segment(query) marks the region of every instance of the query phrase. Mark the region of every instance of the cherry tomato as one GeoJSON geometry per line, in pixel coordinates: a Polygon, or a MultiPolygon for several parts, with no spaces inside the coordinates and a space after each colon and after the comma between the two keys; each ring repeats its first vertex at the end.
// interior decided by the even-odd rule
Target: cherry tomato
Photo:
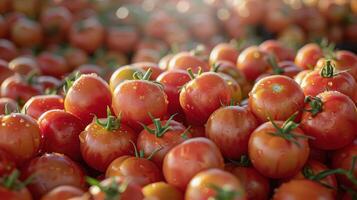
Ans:
{"type": "Polygon", "coordinates": [[[71,48],[66,49],[63,55],[65,59],[67,64],[71,70],[75,69],[80,66],[88,62],[88,57],[87,53],[83,50],[79,48],[73,47],[69,47],[71,48]]]}
{"type": "Polygon", "coordinates": [[[150,68],[152,72],[152,75],[150,77],[151,80],[156,80],[158,76],[162,73],[163,73],[163,70],[160,68],[159,67],[156,63],[148,62],[137,62],[132,64],[133,66],[143,70],[143,71],[147,71],[150,68]]]}
{"type": "Polygon", "coordinates": [[[293,61],[295,57],[294,52],[293,50],[283,45],[283,44],[276,40],[267,40],[259,45],[260,50],[262,50],[262,51],[272,55],[273,56],[280,62],[281,61],[293,61]]]}
{"type": "Polygon", "coordinates": [[[336,65],[337,66],[335,66],[337,70],[342,71],[347,70],[347,72],[351,74],[357,82],[357,55],[354,53],[349,51],[343,50],[339,50],[335,52],[335,55],[336,59],[334,60],[336,65]]]}
{"type": "Polygon", "coordinates": [[[21,57],[17,57],[9,62],[9,68],[13,71],[20,74],[25,75],[33,74],[35,73],[39,75],[40,73],[41,75],[40,69],[36,60],[33,58],[32,57],[20,56],[21,57]]]}
{"type": "Polygon", "coordinates": [[[61,86],[62,82],[58,79],[54,77],[50,76],[39,76],[35,77],[35,82],[42,87],[46,94],[46,90],[48,91],[55,90],[61,86]]]}
{"type": "Polygon", "coordinates": [[[10,154],[5,151],[1,149],[0,150],[0,177],[4,176],[5,175],[9,174],[15,169],[16,165],[13,159],[10,154]]]}
{"type": "Polygon", "coordinates": [[[355,130],[357,129],[357,112],[356,107],[352,100],[342,93],[335,91],[328,91],[320,94],[316,97],[308,97],[307,101],[301,122],[301,128],[308,134],[316,139],[310,141],[311,145],[316,148],[326,150],[332,150],[341,148],[351,143],[356,136],[355,130]]]}
{"type": "Polygon", "coordinates": [[[17,20],[16,20],[11,28],[11,38],[18,46],[25,47],[33,47],[37,46],[41,44],[43,39],[43,35],[42,30],[40,24],[27,18],[21,18],[17,20]]]}
{"type": "Polygon", "coordinates": [[[131,53],[136,47],[138,43],[139,39],[139,35],[137,31],[135,28],[129,27],[111,27],[106,31],[108,31],[106,41],[108,48],[113,50],[118,51],[125,53],[131,53]]]}
{"type": "Polygon", "coordinates": [[[295,60],[296,65],[302,68],[303,69],[313,69],[317,63],[318,59],[321,59],[319,58],[323,57],[323,52],[321,48],[321,47],[316,44],[312,43],[309,43],[299,49],[296,55],[295,60]]]}
{"type": "Polygon", "coordinates": [[[219,74],[225,81],[229,87],[231,91],[232,96],[231,97],[231,103],[236,104],[238,104],[242,99],[242,90],[239,84],[230,76],[224,73],[220,73],[219,71],[219,74]]]}
{"type": "Polygon", "coordinates": [[[234,64],[236,63],[239,53],[238,49],[227,43],[221,43],[219,44],[213,48],[209,56],[209,62],[211,66],[219,61],[228,61],[234,64]]]}
{"type": "Polygon", "coordinates": [[[116,87],[121,83],[126,80],[131,80],[135,78],[133,77],[134,73],[139,71],[139,72],[143,73],[144,71],[138,68],[131,65],[127,65],[119,68],[111,75],[109,83],[110,88],[112,92],[114,92],[116,87]]]}
{"type": "Polygon", "coordinates": [[[38,95],[40,96],[35,96],[28,100],[24,106],[23,109],[26,113],[28,115],[32,117],[37,120],[42,114],[49,110],[58,109],[64,110],[64,106],[63,101],[64,103],[63,97],[58,95],[38,95]]]}
{"type": "Polygon", "coordinates": [[[41,200],[61,200],[73,198],[82,196],[84,193],[82,190],[76,187],[68,185],[64,185],[56,187],[50,191],[41,198],[41,200]]]}
{"type": "Polygon", "coordinates": [[[190,68],[191,68],[193,72],[197,73],[199,69],[202,69],[202,71],[209,71],[210,68],[208,64],[197,57],[193,55],[188,52],[182,52],[173,56],[170,60],[168,68],[170,70],[175,69],[179,69],[186,70],[190,68]]]}
{"type": "Polygon", "coordinates": [[[142,190],[143,193],[145,197],[149,199],[164,200],[169,200],[167,199],[174,200],[183,200],[184,198],[184,196],[181,191],[171,185],[164,182],[155,182],[157,183],[152,183],[145,186],[142,190]]]}
{"type": "Polygon", "coordinates": [[[296,81],[300,86],[303,80],[307,75],[308,74],[313,71],[311,70],[304,70],[300,72],[294,77],[295,82],[296,81]]]}
{"type": "Polygon", "coordinates": [[[17,55],[18,54],[16,46],[14,45],[12,41],[4,39],[0,39],[0,59],[2,59],[8,62],[15,58],[17,55]]]}
{"type": "Polygon", "coordinates": [[[62,56],[57,55],[47,52],[42,52],[37,58],[37,62],[41,70],[42,74],[52,76],[59,78],[66,74],[66,73],[70,72],[71,69],[70,68],[67,64],[65,60],[62,56]]]}

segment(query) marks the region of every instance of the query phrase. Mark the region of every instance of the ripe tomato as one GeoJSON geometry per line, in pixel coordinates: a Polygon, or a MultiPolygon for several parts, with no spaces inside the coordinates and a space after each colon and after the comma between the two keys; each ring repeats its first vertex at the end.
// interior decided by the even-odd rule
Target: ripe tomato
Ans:
{"type": "Polygon", "coordinates": [[[95,74],[85,75],[80,76],[73,84],[69,89],[66,95],[64,104],[65,110],[73,114],[81,119],[85,124],[89,124],[92,120],[95,114],[98,118],[106,117],[106,110],[108,106],[111,106],[111,93],[108,85],[105,81],[95,74]],[[100,104],[97,103],[100,102],[100,104]]]}
{"type": "Polygon", "coordinates": [[[230,44],[226,43],[220,43],[213,48],[209,56],[209,63],[212,67],[218,61],[228,61],[234,64],[236,63],[239,54],[239,50],[230,44]]]}
{"type": "Polygon", "coordinates": [[[43,36],[42,30],[40,24],[27,18],[21,18],[17,20],[16,20],[11,28],[11,38],[18,46],[25,47],[34,47],[42,44],[43,36]]]}
{"type": "Polygon", "coordinates": [[[18,54],[16,46],[14,45],[12,41],[5,39],[0,39],[0,59],[2,59],[8,62],[15,58],[18,54]]]}
{"type": "Polygon", "coordinates": [[[0,59],[0,84],[6,79],[14,74],[14,72],[8,67],[8,63],[5,61],[0,59]]]}
{"type": "Polygon", "coordinates": [[[18,105],[16,101],[10,98],[9,98],[4,97],[0,98],[0,115],[2,115],[6,114],[6,108],[7,110],[7,111],[12,112],[16,111],[18,109],[18,105]]]}
{"type": "Polygon", "coordinates": [[[176,188],[173,186],[164,182],[155,182],[157,183],[152,183],[145,186],[142,190],[142,191],[144,195],[147,199],[164,200],[183,200],[184,198],[184,196],[181,191],[176,188]]]}
{"type": "Polygon", "coordinates": [[[262,43],[259,45],[259,49],[273,56],[277,59],[278,62],[283,61],[293,61],[295,57],[295,54],[293,50],[285,46],[280,42],[276,40],[266,40],[266,41],[262,43]]]}
{"type": "Polygon", "coordinates": [[[220,148],[222,154],[225,158],[234,159],[239,159],[242,155],[247,153],[248,149],[248,142],[250,135],[255,129],[259,124],[254,116],[248,109],[237,106],[229,106],[227,107],[223,107],[218,109],[211,115],[206,124],[205,129],[206,136],[210,139],[220,148]]]}
{"type": "Polygon", "coordinates": [[[267,200],[269,197],[270,190],[270,186],[269,179],[268,179],[260,174],[255,168],[251,167],[236,166],[236,165],[229,164],[225,166],[225,170],[231,173],[236,176],[241,183],[245,191],[248,200],[267,200]]]}
{"type": "Polygon", "coordinates": [[[264,176],[272,178],[284,178],[289,177],[297,173],[304,165],[308,158],[310,149],[307,139],[303,131],[299,128],[297,124],[293,122],[294,118],[293,116],[286,121],[276,121],[266,122],[257,128],[252,134],[249,140],[248,149],[249,156],[254,167],[264,176]]]}
{"type": "Polygon", "coordinates": [[[37,58],[37,62],[41,70],[42,74],[52,76],[59,78],[63,76],[67,73],[70,72],[71,69],[69,65],[67,65],[66,60],[61,56],[47,52],[42,52],[37,58]]]}
{"type": "Polygon", "coordinates": [[[56,153],[49,154],[45,154],[39,157],[34,158],[29,164],[23,168],[22,173],[22,177],[25,179],[33,175],[34,175],[32,182],[27,186],[35,198],[38,199],[50,191],[58,186],[64,185],[68,185],[80,188],[84,188],[85,185],[84,174],[82,170],[78,165],[65,155],[56,153]]]}
{"type": "Polygon", "coordinates": [[[109,83],[110,88],[112,92],[114,92],[116,87],[121,83],[126,80],[130,80],[134,79],[133,74],[138,71],[142,73],[145,71],[131,65],[127,65],[119,68],[111,75],[109,83]]]}
{"type": "MultiPolygon", "coordinates": [[[[168,54],[164,56],[159,60],[159,61],[158,65],[161,69],[166,71],[167,69],[168,71],[169,63],[171,59],[174,55],[175,54],[168,54]]],[[[1,59],[1,55],[0,53],[0,57],[1,59]]]]}
{"type": "Polygon", "coordinates": [[[294,77],[295,82],[296,81],[300,86],[303,80],[307,75],[308,74],[313,71],[311,70],[304,70],[300,72],[294,77]]]}
{"type": "Polygon", "coordinates": [[[279,75],[275,75],[266,77],[258,81],[254,86],[252,90],[249,95],[249,107],[254,115],[255,115],[260,122],[264,122],[268,121],[269,116],[273,120],[286,120],[293,114],[301,111],[304,105],[304,96],[303,92],[297,83],[292,79],[288,77],[279,75]]]}
{"type": "Polygon", "coordinates": [[[41,72],[36,60],[35,59],[35,58],[24,56],[20,56],[15,58],[9,62],[9,68],[13,71],[20,74],[25,75],[34,74],[36,73],[37,75],[41,74],[41,72]]]}
{"type": "Polygon", "coordinates": [[[0,115],[0,148],[6,151],[11,155],[18,166],[19,166],[30,159],[37,155],[40,149],[41,142],[41,138],[40,131],[38,125],[35,120],[25,114],[14,113],[9,115],[0,115]]]}
{"type": "Polygon", "coordinates": [[[76,187],[68,185],[64,185],[56,187],[50,191],[41,198],[41,200],[61,200],[73,198],[82,196],[84,193],[82,190],[76,187]]]}
{"type": "Polygon", "coordinates": [[[232,97],[232,93],[228,85],[225,81],[219,74],[212,72],[206,72],[193,79],[185,85],[182,89],[180,93],[180,104],[184,111],[187,120],[190,124],[197,125],[201,125],[205,124],[210,115],[223,104],[224,105],[228,105],[232,97]]]}
{"type": "Polygon", "coordinates": [[[175,69],[179,69],[186,70],[190,68],[191,68],[193,72],[197,73],[200,70],[198,69],[202,69],[202,71],[209,71],[210,68],[208,64],[197,57],[193,55],[188,52],[180,52],[172,57],[170,60],[168,68],[170,70],[175,69]]]}
{"type": "Polygon", "coordinates": [[[332,150],[341,148],[351,143],[356,136],[357,124],[357,113],[356,106],[350,98],[340,92],[334,91],[328,91],[320,94],[316,97],[308,97],[306,101],[307,101],[301,122],[301,127],[305,133],[315,138],[316,139],[310,141],[311,145],[316,148],[326,150],[332,150]]]}
{"type": "Polygon", "coordinates": [[[238,58],[237,62],[237,66],[239,70],[243,73],[247,80],[252,82],[253,81],[260,75],[264,73],[269,67],[270,66],[268,62],[268,54],[259,49],[259,47],[255,46],[251,46],[242,51],[238,58]]]}
{"type": "Polygon", "coordinates": [[[131,27],[117,27],[113,26],[115,27],[109,27],[107,31],[106,44],[108,48],[115,51],[119,51],[125,53],[131,53],[136,47],[138,43],[139,39],[139,35],[136,29],[131,27]]]}
{"type": "Polygon", "coordinates": [[[38,120],[39,127],[41,131],[41,135],[43,139],[43,151],[48,153],[55,152],[61,153],[66,155],[72,159],[77,161],[80,160],[81,156],[79,145],[79,135],[85,128],[83,123],[80,119],[73,115],[69,113],[62,110],[50,110],[41,115],[41,116],[38,120]]]}
{"type": "Polygon", "coordinates": [[[149,81],[151,70],[148,70],[141,78],[143,80],[131,80],[125,81],[118,85],[115,90],[113,94],[113,109],[117,117],[121,112],[122,121],[137,131],[143,130],[139,123],[147,124],[146,125],[151,123],[151,119],[149,114],[156,118],[161,118],[166,114],[168,102],[167,97],[162,88],[158,84],[149,81]]]}
{"type": "Polygon", "coordinates": [[[347,70],[347,72],[351,74],[357,82],[357,55],[354,53],[349,51],[343,50],[339,50],[335,52],[335,55],[336,59],[335,58],[336,69],[340,71],[347,70]]]}
{"type": "Polygon", "coordinates": [[[321,59],[319,58],[323,57],[323,52],[321,48],[321,47],[316,44],[312,43],[310,43],[303,46],[303,47],[299,49],[296,55],[295,60],[296,65],[304,69],[313,69],[317,63],[318,59],[321,59]]]}
{"type": "Polygon", "coordinates": [[[0,177],[4,177],[2,176],[9,174],[15,169],[16,165],[13,159],[10,154],[5,151],[1,149],[0,150],[0,177]]]}
{"type": "Polygon", "coordinates": [[[33,97],[26,102],[23,108],[24,112],[28,115],[32,117],[37,120],[42,114],[49,110],[58,109],[64,110],[64,106],[63,101],[64,103],[63,97],[58,95],[39,95],[33,97]]]}
{"type": "Polygon", "coordinates": [[[0,195],[2,199],[11,200],[31,200],[33,199],[30,192],[29,191],[26,187],[26,184],[18,180],[20,173],[16,170],[9,175],[5,175],[1,177],[0,186],[0,195]]]}
{"type": "Polygon", "coordinates": [[[224,73],[220,73],[219,71],[219,74],[225,81],[229,87],[229,88],[231,91],[231,103],[235,104],[239,104],[239,103],[242,99],[242,90],[239,84],[230,76],[224,73]]]}
{"type": "Polygon", "coordinates": [[[226,197],[227,199],[236,200],[245,200],[246,198],[245,192],[241,183],[235,176],[231,174],[220,169],[209,169],[204,171],[200,172],[193,177],[187,187],[185,195],[185,199],[194,200],[199,200],[220,199],[226,197]]]}
{"type": "Polygon", "coordinates": [[[152,72],[152,75],[150,76],[150,80],[156,80],[159,75],[165,71],[161,69],[158,65],[158,64],[151,62],[137,62],[132,64],[133,66],[143,70],[143,71],[147,71],[150,68],[152,72]]]}
{"type": "Polygon", "coordinates": [[[184,191],[187,185],[192,178],[194,176],[199,172],[207,169],[214,168],[223,168],[224,164],[223,162],[223,158],[217,146],[210,140],[206,138],[199,137],[185,141],[171,149],[166,155],[164,159],[163,166],[163,171],[166,181],[170,184],[184,191]]]}
{"type": "Polygon", "coordinates": [[[71,48],[66,49],[63,55],[65,59],[67,64],[71,70],[78,68],[79,66],[85,64],[86,62],[87,64],[89,59],[87,53],[83,50],[79,48],[73,47],[69,47],[71,48]]]}

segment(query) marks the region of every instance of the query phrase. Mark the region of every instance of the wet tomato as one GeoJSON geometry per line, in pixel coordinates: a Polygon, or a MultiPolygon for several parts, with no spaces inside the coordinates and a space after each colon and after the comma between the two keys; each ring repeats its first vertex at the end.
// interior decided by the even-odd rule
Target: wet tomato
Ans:
{"type": "Polygon", "coordinates": [[[204,61],[193,55],[188,52],[182,52],[173,56],[170,60],[168,68],[170,70],[175,69],[179,69],[186,70],[190,68],[196,73],[200,70],[198,69],[202,69],[202,71],[209,71],[210,68],[208,64],[204,61]]]}
{"type": "Polygon", "coordinates": [[[276,40],[267,40],[259,45],[260,50],[269,54],[273,56],[278,60],[276,61],[293,61],[295,57],[295,54],[293,50],[283,45],[283,44],[276,40]]]}
{"type": "Polygon", "coordinates": [[[183,200],[184,198],[184,196],[182,192],[173,186],[164,182],[155,182],[157,183],[152,183],[145,186],[142,190],[145,197],[149,199],[164,200],[169,200],[167,199],[174,200],[183,200]]]}
{"type": "Polygon", "coordinates": [[[312,43],[309,43],[299,49],[296,55],[295,60],[296,65],[304,69],[313,69],[317,63],[318,60],[322,57],[323,57],[323,52],[321,48],[321,47],[316,44],[312,43]]]}
{"type": "Polygon", "coordinates": [[[116,87],[122,82],[126,80],[130,80],[134,79],[134,73],[138,71],[143,73],[144,71],[136,67],[129,65],[121,67],[114,71],[110,78],[109,85],[112,92],[114,92],[116,87]]]}
{"type": "Polygon", "coordinates": [[[42,114],[49,110],[58,109],[64,110],[64,101],[62,96],[56,95],[39,95],[33,97],[26,102],[23,108],[23,111],[28,115],[32,117],[37,120],[42,114]]]}
{"type": "Polygon", "coordinates": [[[218,62],[219,61],[228,61],[234,64],[236,63],[239,53],[238,49],[234,47],[234,46],[227,43],[223,43],[219,44],[213,48],[209,56],[209,62],[211,66],[218,62]]]}

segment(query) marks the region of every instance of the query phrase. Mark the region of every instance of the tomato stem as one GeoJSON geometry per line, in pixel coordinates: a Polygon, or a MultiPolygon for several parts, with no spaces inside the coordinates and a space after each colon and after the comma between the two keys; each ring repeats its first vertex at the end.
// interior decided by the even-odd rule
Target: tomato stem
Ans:
{"type": "Polygon", "coordinates": [[[0,182],[2,186],[11,190],[15,190],[18,191],[25,187],[30,183],[32,182],[33,178],[33,176],[28,177],[25,181],[21,182],[19,179],[20,175],[20,172],[16,169],[9,175],[4,175],[4,176],[0,178],[0,182]]]}
{"type": "Polygon", "coordinates": [[[152,74],[152,69],[150,68],[144,73],[146,74],[141,73],[143,72],[137,71],[133,74],[133,78],[136,80],[150,80],[150,78],[152,74]]]}
{"type": "Polygon", "coordinates": [[[307,96],[304,101],[306,102],[304,103],[309,103],[310,109],[304,109],[304,111],[309,112],[311,112],[312,117],[316,116],[317,114],[321,112],[323,107],[323,103],[321,99],[318,97],[307,96]]]}
{"type": "Polygon", "coordinates": [[[128,186],[128,182],[118,183],[115,181],[114,176],[112,179],[109,185],[107,186],[102,186],[98,180],[94,178],[90,177],[86,177],[86,180],[89,184],[98,188],[105,194],[105,200],[109,200],[120,199],[120,195],[126,190],[128,186]]]}
{"type": "Polygon", "coordinates": [[[211,70],[212,72],[216,72],[216,74],[221,66],[221,64],[214,63],[211,70]]]}
{"type": "Polygon", "coordinates": [[[150,133],[155,135],[155,136],[159,138],[163,136],[167,131],[171,130],[172,126],[171,128],[170,124],[174,117],[175,115],[176,117],[177,113],[172,115],[167,121],[163,127],[159,118],[155,118],[150,114],[152,113],[148,113],[148,114],[152,120],[153,123],[155,127],[155,129],[152,129],[148,127],[144,124],[140,123],[146,131],[150,133]]]}
{"type": "Polygon", "coordinates": [[[236,199],[236,197],[241,195],[240,192],[234,191],[233,189],[225,187],[220,187],[214,184],[209,184],[208,187],[212,189],[216,192],[216,194],[214,198],[216,200],[232,200],[236,199]]]}
{"type": "Polygon", "coordinates": [[[107,117],[104,122],[101,122],[95,114],[94,118],[96,123],[104,128],[108,131],[114,131],[118,129],[120,129],[121,125],[121,113],[120,113],[118,118],[117,118],[111,114],[111,111],[109,106],[107,106],[107,117]]]}
{"type": "Polygon", "coordinates": [[[284,73],[284,69],[278,66],[276,59],[273,55],[269,55],[267,59],[268,62],[272,68],[274,74],[279,75],[284,73]]]}
{"type": "Polygon", "coordinates": [[[335,68],[331,60],[327,60],[325,64],[322,68],[320,72],[320,76],[324,78],[330,78],[338,74],[335,73],[335,68]]]}
{"type": "Polygon", "coordinates": [[[62,88],[63,86],[63,90],[65,94],[67,94],[69,90],[73,85],[76,80],[81,76],[80,72],[76,71],[77,72],[73,73],[66,77],[64,81],[61,85],[62,88]]]}

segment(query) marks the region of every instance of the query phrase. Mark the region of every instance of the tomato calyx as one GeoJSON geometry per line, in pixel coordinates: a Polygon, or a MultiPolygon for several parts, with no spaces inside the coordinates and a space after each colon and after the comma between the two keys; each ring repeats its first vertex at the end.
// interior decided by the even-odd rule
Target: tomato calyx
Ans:
{"type": "Polygon", "coordinates": [[[133,74],[133,78],[136,80],[145,80],[149,81],[152,74],[152,71],[150,67],[144,74],[142,72],[138,71],[137,71],[133,74]]]}
{"type": "Polygon", "coordinates": [[[160,138],[167,132],[173,128],[170,125],[170,124],[173,119],[177,114],[177,113],[172,115],[167,121],[163,127],[162,124],[160,120],[160,118],[155,118],[150,114],[152,113],[148,113],[155,127],[155,129],[152,129],[148,127],[144,124],[140,123],[146,131],[150,133],[155,135],[156,137],[160,138]]]}
{"type": "Polygon", "coordinates": [[[148,159],[146,160],[151,160],[153,156],[163,148],[161,145],[160,147],[155,149],[149,156],[145,158],[145,154],[143,150],[139,150],[139,152],[134,142],[133,141],[129,141],[133,146],[135,154],[135,157],[139,158],[148,159]]]}
{"type": "Polygon", "coordinates": [[[312,113],[311,114],[313,118],[315,116],[322,111],[323,104],[322,100],[318,97],[307,96],[304,101],[305,103],[309,103],[310,109],[304,109],[304,111],[312,113]]]}
{"type": "Polygon", "coordinates": [[[66,77],[64,81],[60,86],[61,87],[63,87],[63,90],[65,94],[67,94],[69,90],[73,85],[76,80],[81,76],[81,73],[77,71],[77,72],[71,74],[66,77]]]}
{"type": "Polygon", "coordinates": [[[102,122],[95,114],[94,118],[95,122],[99,125],[106,129],[108,131],[114,131],[118,129],[120,129],[121,125],[121,113],[120,113],[118,118],[112,115],[111,111],[109,107],[107,107],[107,118],[102,122]]]}
{"type": "Polygon", "coordinates": [[[233,39],[228,43],[231,44],[236,50],[241,51],[243,49],[246,44],[246,41],[242,39],[233,39]]]}
{"type": "Polygon", "coordinates": [[[0,184],[1,186],[13,191],[18,191],[22,189],[32,182],[33,178],[33,176],[28,177],[25,181],[19,181],[20,173],[16,168],[12,173],[8,175],[4,175],[4,176],[0,178],[0,184]]]}
{"type": "MultiPolygon", "coordinates": [[[[21,113],[19,108],[17,105],[16,108],[13,112],[9,107],[9,105],[7,102],[4,107],[4,115],[7,116],[13,113],[21,113]]],[[[24,112],[22,113],[26,114],[27,112],[27,108],[24,107],[24,112]]]]}
{"type": "Polygon", "coordinates": [[[329,43],[327,39],[325,38],[323,39],[322,39],[319,45],[322,50],[324,57],[326,58],[335,60],[336,58],[336,54],[335,56],[334,50],[336,45],[333,43],[329,43]]]}
{"type": "MultiPolygon", "coordinates": [[[[216,193],[215,197],[214,197],[211,199],[217,200],[232,200],[236,198],[236,197],[240,195],[240,192],[234,191],[234,189],[228,187],[222,186],[224,187],[220,187],[214,184],[209,184],[208,187],[214,190],[216,193]]],[[[208,198],[210,199],[212,198],[208,198]]]]}
{"type": "Polygon", "coordinates": [[[274,74],[276,75],[280,75],[284,73],[284,69],[278,66],[276,59],[273,55],[269,55],[267,58],[267,60],[269,64],[272,68],[274,74]]]}
{"type": "Polygon", "coordinates": [[[298,141],[297,142],[298,138],[308,139],[312,139],[314,138],[310,136],[297,134],[293,133],[293,130],[297,128],[298,128],[299,124],[294,122],[295,119],[298,114],[297,112],[290,117],[283,123],[282,127],[280,127],[270,118],[272,117],[268,117],[268,119],[276,130],[275,132],[268,133],[274,136],[281,137],[288,141],[293,143],[300,147],[300,143],[298,141]]]}
{"type": "Polygon", "coordinates": [[[325,64],[322,68],[320,72],[320,76],[324,78],[331,78],[339,74],[337,73],[335,73],[335,67],[332,62],[331,60],[327,60],[325,64]]]}
{"type": "Polygon", "coordinates": [[[98,189],[105,194],[105,200],[113,200],[120,199],[120,195],[126,190],[128,186],[128,182],[118,183],[113,177],[110,183],[106,186],[101,185],[99,181],[97,179],[90,177],[86,177],[86,181],[91,185],[98,189]]]}
{"type": "Polygon", "coordinates": [[[235,165],[242,167],[247,167],[251,166],[251,162],[248,156],[246,155],[242,155],[239,160],[228,159],[229,161],[235,165]]]}
{"type": "Polygon", "coordinates": [[[202,73],[203,72],[201,67],[198,67],[198,71],[197,74],[194,74],[192,70],[192,68],[188,68],[187,71],[191,79],[192,80],[193,80],[197,77],[201,75],[202,73]]]}
{"type": "Polygon", "coordinates": [[[221,63],[216,64],[218,63],[214,63],[211,68],[211,71],[217,73],[220,67],[221,67],[221,63]]]}

